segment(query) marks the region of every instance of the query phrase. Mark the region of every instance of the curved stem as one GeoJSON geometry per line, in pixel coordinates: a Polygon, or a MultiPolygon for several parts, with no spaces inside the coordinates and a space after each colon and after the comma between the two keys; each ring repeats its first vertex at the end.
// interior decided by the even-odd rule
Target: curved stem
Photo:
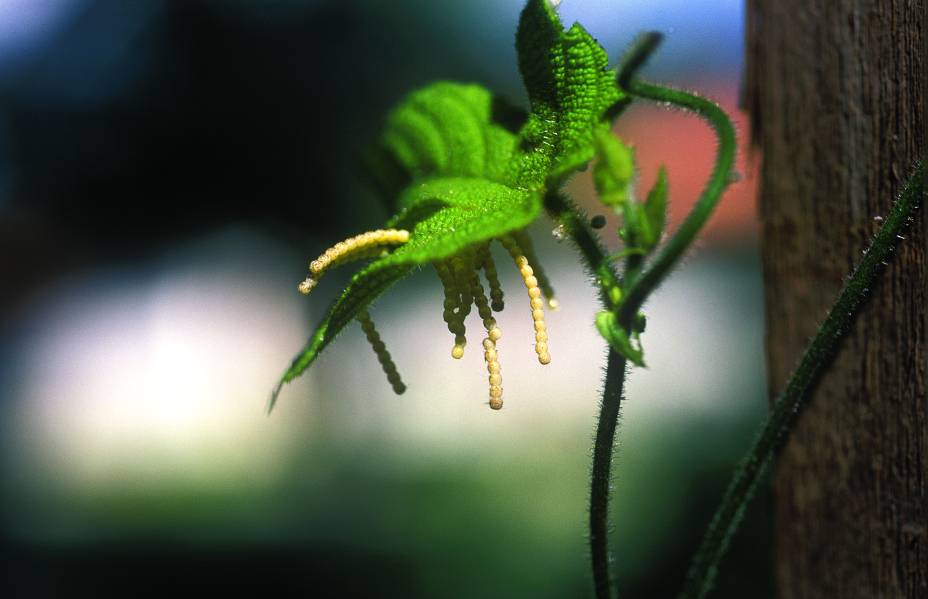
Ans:
{"type": "Polygon", "coordinates": [[[663,87],[637,80],[627,82],[627,88],[633,95],[661,102],[667,102],[691,110],[706,119],[715,132],[718,139],[718,146],[714,168],[707,184],[688,216],[643,273],[630,279],[626,284],[626,293],[619,316],[626,320],[635,314],[650,294],[663,280],[688,248],[708,219],[730,181],[736,145],[734,128],[726,113],[712,101],[688,92],[663,87]]]}
{"type": "Polygon", "coordinates": [[[811,399],[811,391],[823,369],[835,355],[838,344],[851,325],[856,313],[902,236],[919,204],[926,200],[924,163],[916,163],[914,174],[906,185],[864,257],[849,279],[805,353],[782,394],[775,403],[764,428],[734,475],[721,503],[712,520],[688,572],[682,598],[704,598],[712,588],[719,563],[741,521],[748,504],[764,474],[787,439],[801,411],[811,399]]]}
{"type": "Polygon", "coordinates": [[[644,64],[656,50],[663,40],[663,34],[656,31],[649,31],[643,33],[636,38],[624,54],[617,73],[617,83],[621,90],[630,90],[633,78],[644,64]]]}
{"type": "MultiPolygon", "coordinates": [[[[628,85],[637,72],[654,52],[663,40],[663,35],[656,31],[649,31],[641,34],[635,39],[623,55],[622,60],[617,70],[617,85],[622,91],[627,91],[628,85]]],[[[612,122],[619,117],[631,104],[634,98],[628,94],[624,96],[606,112],[605,117],[612,122]]]]}
{"type": "Polygon", "coordinates": [[[614,584],[611,573],[611,562],[608,545],[608,524],[611,471],[614,449],[615,434],[620,410],[626,373],[626,359],[610,348],[608,354],[606,377],[597,425],[593,457],[589,519],[591,556],[593,571],[595,592],[598,599],[610,599],[613,595],[614,584]]]}

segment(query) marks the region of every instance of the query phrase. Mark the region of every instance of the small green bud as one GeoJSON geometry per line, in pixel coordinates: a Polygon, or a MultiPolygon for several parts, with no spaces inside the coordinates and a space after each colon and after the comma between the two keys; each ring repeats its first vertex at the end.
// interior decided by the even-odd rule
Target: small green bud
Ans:
{"type": "Polygon", "coordinates": [[[593,178],[600,200],[606,205],[613,207],[618,207],[630,201],[631,197],[631,184],[633,180],[635,171],[633,151],[628,147],[607,128],[597,128],[594,138],[598,160],[593,168],[593,178]]]}
{"type": "Polygon", "coordinates": [[[621,289],[617,286],[612,286],[608,291],[609,300],[613,305],[617,306],[621,303],[622,297],[622,293],[621,289]]]}
{"type": "Polygon", "coordinates": [[[644,367],[643,352],[640,346],[634,347],[628,335],[618,323],[614,312],[604,310],[597,314],[595,323],[599,332],[609,344],[611,348],[630,361],[637,366],[644,367]]]}
{"type": "Polygon", "coordinates": [[[644,203],[642,211],[642,220],[647,224],[643,228],[640,241],[644,249],[649,250],[654,248],[659,242],[666,223],[666,216],[668,187],[666,170],[662,165],[657,173],[657,178],[644,203]]]}

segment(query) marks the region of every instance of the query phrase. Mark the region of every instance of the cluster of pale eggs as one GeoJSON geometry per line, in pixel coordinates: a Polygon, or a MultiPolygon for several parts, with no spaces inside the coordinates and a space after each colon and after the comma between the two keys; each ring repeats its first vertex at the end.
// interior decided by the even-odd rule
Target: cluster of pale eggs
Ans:
{"type": "MultiPolygon", "coordinates": [[[[503,293],[490,249],[490,241],[464,249],[448,259],[432,262],[444,288],[444,303],[443,318],[454,338],[451,354],[456,359],[463,357],[466,340],[465,320],[474,305],[486,331],[482,344],[488,373],[490,408],[497,410],[503,406],[503,393],[497,344],[503,335],[492,313],[501,311],[504,306],[503,293]],[[490,291],[487,297],[479,275],[483,269],[490,291]]],[[[535,351],[541,364],[545,365],[551,362],[544,310],[545,298],[550,309],[558,308],[551,285],[541,269],[529,238],[524,232],[515,232],[498,240],[512,258],[521,275],[528,294],[535,333],[535,351]]],[[[298,286],[301,293],[308,294],[329,268],[352,261],[379,257],[386,254],[389,247],[408,243],[410,235],[408,231],[400,229],[381,229],[352,237],[336,244],[310,263],[308,277],[298,286]]],[[[388,351],[366,310],[360,312],[357,317],[394,391],[400,395],[406,388],[388,351]]]]}

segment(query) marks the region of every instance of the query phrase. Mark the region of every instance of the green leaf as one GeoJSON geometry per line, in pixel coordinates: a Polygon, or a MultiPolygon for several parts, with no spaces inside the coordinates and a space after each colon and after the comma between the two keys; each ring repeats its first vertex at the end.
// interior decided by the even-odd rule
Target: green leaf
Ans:
{"type": "Polygon", "coordinates": [[[662,166],[658,170],[657,178],[643,205],[643,221],[647,223],[647,229],[646,234],[642,236],[641,242],[645,250],[652,250],[659,242],[666,223],[666,218],[668,186],[666,169],[662,166]]]}
{"type": "Polygon", "coordinates": [[[438,82],[410,93],[388,116],[379,147],[368,162],[383,192],[391,202],[411,183],[424,178],[440,176],[482,178],[510,186],[515,183],[516,155],[519,140],[514,133],[525,120],[525,115],[479,85],[438,82]]]}
{"type": "Polygon", "coordinates": [[[623,97],[616,83],[614,73],[607,70],[608,58],[602,47],[577,23],[565,32],[556,13],[547,0],[530,0],[523,9],[516,38],[520,70],[529,95],[531,113],[527,117],[480,86],[439,82],[411,93],[390,113],[381,141],[379,156],[369,162],[384,194],[392,199],[407,185],[422,178],[437,176],[478,177],[514,187],[538,190],[545,186],[556,186],[594,157],[593,132],[608,126],[608,110],[623,97]]]}
{"type": "Polygon", "coordinates": [[[610,207],[617,208],[631,201],[631,186],[635,173],[634,152],[609,130],[596,131],[595,138],[597,153],[597,161],[593,168],[593,179],[600,201],[610,207]]]}
{"type": "Polygon", "coordinates": [[[609,343],[610,347],[637,366],[644,367],[643,352],[639,343],[638,347],[634,347],[627,333],[618,323],[614,312],[604,310],[598,313],[596,317],[596,326],[602,337],[609,343]]]}
{"type": "Polygon", "coordinates": [[[519,68],[529,96],[531,110],[528,120],[519,134],[526,152],[522,159],[517,184],[524,187],[536,187],[547,182],[549,186],[561,184],[567,177],[592,159],[595,153],[594,131],[608,126],[608,110],[624,96],[617,86],[614,73],[607,70],[608,58],[602,47],[577,22],[566,32],[548,0],[529,0],[521,14],[516,40],[519,68]]]}
{"type": "Polygon", "coordinates": [[[268,413],[272,410],[283,385],[300,376],[315,360],[321,352],[361,311],[365,309],[381,294],[411,271],[413,266],[409,264],[384,266],[381,260],[372,263],[355,275],[348,286],[330,308],[326,316],[303,348],[294,359],[272,392],[267,408],[268,413]]]}
{"type": "Polygon", "coordinates": [[[555,111],[557,104],[557,77],[555,73],[559,67],[563,68],[563,57],[560,47],[563,34],[563,27],[555,11],[547,0],[529,0],[521,12],[516,35],[516,45],[518,56],[518,66],[529,97],[532,115],[555,111]]]}
{"type": "Polygon", "coordinates": [[[538,193],[516,189],[483,179],[467,178],[439,178],[424,181],[409,188],[400,198],[401,213],[389,222],[389,226],[410,229],[410,240],[381,261],[387,264],[413,263],[423,264],[446,258],[469,246],[490,240],[526,227],[538,217],[541,207],[541,197],[538,193]]]}

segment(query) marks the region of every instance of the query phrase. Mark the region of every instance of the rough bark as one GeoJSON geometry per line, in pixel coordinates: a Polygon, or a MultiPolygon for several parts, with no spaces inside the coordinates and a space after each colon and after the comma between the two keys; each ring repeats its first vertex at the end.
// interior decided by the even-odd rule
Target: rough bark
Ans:
{"type": "MultiPolygon", "coordinates": [[[[781,389],[808,340],[879,224],[917,157],[926,153],[928,69],[928,0],[748,0],[747,106],[752,115],[752,137],[762,159],[760,200],[766,304],[768,372],[772,399],[781,389]]],[[[928,266],[927,218],[922,214],[865,307],[782,454],[775,475],[777,550],[776,576],[780,597],[887,597],[928,598],[928,266]]]]}

